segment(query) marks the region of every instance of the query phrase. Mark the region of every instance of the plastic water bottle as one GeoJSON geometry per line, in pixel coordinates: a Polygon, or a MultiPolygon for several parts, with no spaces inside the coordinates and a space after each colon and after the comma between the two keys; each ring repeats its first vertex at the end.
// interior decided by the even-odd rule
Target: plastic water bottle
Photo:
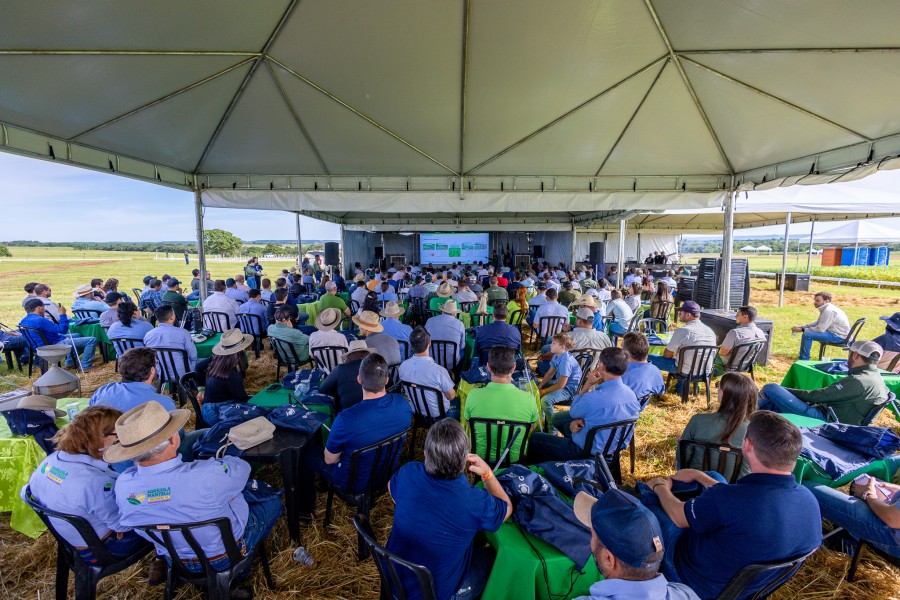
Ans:
{"type": "Polygon", "coordinates": [[[299,546],[301,547],[296,548],[293,554],[293,560],[298,563],[305,566],[313,566],[315,561],[313,557],[309,554],[303,546],[299,546]]]}

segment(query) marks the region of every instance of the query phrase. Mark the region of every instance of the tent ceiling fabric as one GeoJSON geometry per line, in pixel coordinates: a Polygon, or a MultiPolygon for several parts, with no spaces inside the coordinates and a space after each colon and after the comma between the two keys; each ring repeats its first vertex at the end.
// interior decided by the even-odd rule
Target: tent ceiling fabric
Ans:
{"type": "MultiPolygon", "coordinates": [[[[440,192],[481,191],[528,193],[539,191],[584,194],[597,205],[590,211],[556,214],[564,220],[603,210],[608,194],[639,191],[641,208],[663,209],[674,192],[706,194],[707,207],[734,183],[742,189],[822,181],[862,164],[864,171],[900,153],[900,116],[893,101],[900,95],[900,3],[890,0],[851,3],[840,0],[695,0],[689,3],[677,0],[384,0],[377,2],[318,0],[197,0],[193,2],[111,3],[9,0],[0,25],[0,150],[52,159],[182,188],[272,189],[440,192]]],[[[528,200],[521,195],[510,212],[517,212],[528,200]]],[[[266,203],[257,195],[246,208],[266,203]]]]}

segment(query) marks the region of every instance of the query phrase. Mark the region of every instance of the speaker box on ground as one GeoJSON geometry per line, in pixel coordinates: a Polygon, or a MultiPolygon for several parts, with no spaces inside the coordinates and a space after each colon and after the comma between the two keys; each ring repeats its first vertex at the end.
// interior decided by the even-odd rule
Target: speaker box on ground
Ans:
{"type": "Polygon", "coordinates": [[[374,248],[375,254],[375,258],[376,260],[380,260],[384,258],[383,247],[381,246],[377,246],[374,248]]]}
{"type": "Polygon", "coordinates": [[[339,261],[339,244],[336,242],[325,242],[324,246],[325,256],[324,260],[326,265],[332,265],[330,266],[338,265],[339,261]]]}
{"type": "Polygon", "coordinates": [[[533,248],[533,257],[536,259],[540,259],[544,258],[543,250],[543,246],[541,245],[535,245],[533,248]]]}

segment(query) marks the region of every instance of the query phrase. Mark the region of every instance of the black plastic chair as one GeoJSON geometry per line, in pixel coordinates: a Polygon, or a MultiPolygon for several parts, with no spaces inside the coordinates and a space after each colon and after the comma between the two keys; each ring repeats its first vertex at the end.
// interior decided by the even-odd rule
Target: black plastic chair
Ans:
{"type": "Polygon", "coordinates": [[[673,378],[682,382],[682,402],[687,404],[690,394],[690,387],[693,386],[695,394],[699,393],[699,383],[704,382],[706,390],[707,408],[711,406],[710,378],[714,367],[714,361],[718,351],[718,346],[695,345],[681,347],[678,352],[677,365],[674,372],[669,372],[666,379],[666,388],[673,378]],[[693,352],[688,359],[688,352],[693,352]],[[686,366],[688,373],[684,372],[686,366]]]}
{"type": "Polygon", "coordinates": [[[330,373],[333,369],[341,363],[341,359],[347,351],[347,347],[337,346],[323,346],[313,348],[309,351],[317,368],[321,369],[326,373],[330,373]]]}
{"type": "MultiPolygon", "coordinates": [[[[851,560],[850,566],[846,576],[848,582],[854,582],[861,559],[866,550],[877,555],[882,559],[895,567],[900,568],[900,558],[888,554],[880,549],[873,546],[867,541],[863,539],[859,539],[855,547],[855,551],[847,552],[851,560]]],[[[837,527],[824,537],[827,538],[845,530],[841,527],[837,527]]]]}
{"type": "Polygon", "coordinates": [[[749,372],[752,378],[755,382],[754,364],[759,354],[766,345],[766,341],[762,340],[759,340],[738,345],[731,349],[728,355],[728,360],[723,369],[727,372],[749,372]]]}
{"type": "Polygon", "coordinates": [[[712,470],[722,475],[730,483],[735,483],[740,476],[743,463],[742,449],[733,447],[725,443],[716,443],[685,439],[680,439],[678,447],[678,463],[681,469],[688,468],[694,453],[698,452],[702,453],[702,471],[708,471],[712,470]],[[731,457],[731,467],[729,468],[729,457],[731,457]]]}
{"type": "Polygon", "coordinates": [[[124,354],[127,350],[138,347],[143,347],[144,345],[143,339],[135,338],[109,338],[112,344],[116,355],[114,371],[118,372],[119,357],[124,354]]]}
{"type": "MultiPolygon", "coordinates": [[[[387,490],[388,483],[399,467],[399,460],[409,429],[407,429],[385,439],[370,445],[354,450],[350,453],[347,481],[343,490],[337,490],[330,481],[327,499],[324,526],[329,527],[332,516],[333,499],[336,492],[343,500],[351,499],[356,507],[356,514],[368,518],[372,506],[379,496],[383,495],[387,490]],[[364,461],[369,467],[369,478],[363,485],[359,486],[360,466],[364,461]],[[355,491],[362,488],[360,492],[355,491]]],[[[359,535],[358,542],[358,558],[363,561],[368,555],[363,539],[359,535]]]]}
{"type": "Polygon", "coordinates": [[[138,562],[154,548],[150,543],[143,544],[129,556],[118,558],[109,553],[89,522],[84,518],[74,515],[54,511],[41,505],[32,495],[28,486],[23,495],[23,501],[32,508],[57,541],[57,557],[55,587],[57,600],[65,600],[67,596],[69,570],[73,570],[75,577],[75,600],[93,600],[96,596],[97,585],[100,580],[123,570],[138,562]],[[59,534],[50,518],[64,521],[74,528],[82,538],[97,560],[96,564],[88,564],[83,561],[75,547],[59,534]]]}
{"type": "Polygon", "coordinates": [[[860,318],[852,325],[846,337],[842,340],[838,342],[819,342],[820,348],[818,360],[823,360],[827,347],[835,347],[847,351],[851,345],[855,342],[859,333],[866,322],[867,318],[860,318]]]}
{"type": "MultiPolygon", "coordinates": [[[[571,353],[575,358],[582,372],[582,377],[578,384],[578,393],[584,393],[582,387],[592,367],[599,358],[600,350],[584,349],[573,349],[571,353]]],[[[570,400],[567,404],[571,404],[570,400]]]]}
{"type": "Polygon", "coordinates": [[[293,344],[289,342],[270,336],[269,339],[271,345],[276,359],[276,380],[280,380],[280,370],[282,366],[286,367],[288,373],[295,371],[302,365],[310,362],[301,360],[293,344]]]}
{"type": "Polygon", "coordinates": [[[793,577],[803,564],[819,547],[799,557],[780,562],[764,563],[747,565],[735,574],[721,593],[717,596],[716,600],[758,600],[766,598],[793,577]],[[748,595],[746,589],[756,582],[758,577],[765,573],[771,574],[773,572],[780,572],[758,590],[748,595]]]}
{"type": "Polygon", "coordinates": [[[459,308],[460,312],[465,313],[469,313],[472,309],[478,305],[477,301],[473,302],[459,302],[459,308]]]}
{"type": "Polygon", "coordinates": [[[266,331],[266,327],[262,319],[259,315],[246,313],[241,313],[237,315],[238,319],[238,326],[243,333],[252,335],[254,339],[253,345],[256,359],[260,358],[262,347],[262,340],[266,331]]]}
{"type": "Polygon", "coordinates": [[[406,313],[403,315],[405,324],[424,324],[426,317],[424,301],[424,298],[420,297],[411,297],[409,300],[409,304],[406,313]]]}
{"type": "Polygon", "coordinates": [[[569,318],[562,316],[543,316],[538,320],[536,320],[535,326],[532,330],[532,336],[534,336],[536,331],[540,345],[544,344],[555,335],[563,331],[564,326],[569,323],[569,318]]]}
{"type": "Polygon", "coordinates": [[[507,323],[518,328],[521,334],[522,323],[524,319],[525,311],[519,310],[514,311],[508,316],[507,323]]]}
{"type": "Polygon", "coordinates": [[[178,348],[154,348],[156,352],[157,384],[157,389],[158,393],[162,389],[163,385],[167,385],[172,397],[178,401],[179,405],[183,405],[184,401],[179,392],[179,388],[178,383],[182,375],[190,372],[190,368],[187,353],[184,349],[178,348]]]}
{"type": "Polygon", "coordinates": [[[474,327],[479,327],[493,322],[493,315],[489,313],[485,313],[481,314],[477,313],[470,315],[471,325],[474,327]]]}
{"type": "Polygon", "coordinates": [[[507,467],[511,464],[519,462],[525,455],[525,450],[532,423],[503,420],[475,418],[470,418],[468,422],[470,433],[470,450],[495,468],[502,467],[507,467]],[[480,428],[485,432],[485,448],[478,448],[476,441],[476,430],[480,428]],[[519,456],[512,457],[512,448],[517,440],[521,442],[519,456]],[[503,459],[499,464],[495,464],[502,455],[503,459]]]}
{"type": "Polygon", "coordinates": [[[410,456],[414,453],[418,428],[428,429],[433,423],[446,417],[446,411],[444,405],[445,396],[440,389],[401,380],[400,385],[402,392],[412,407],[414,412],[411,444],[410,445],[410,456]],[[428,398],[433,400],[437,408],[435,412],[428,398]]]}
{"type": "MultiPolygon", "coordinates": [[[[42,373],[46,372],[49,366],[46,360],[40,357],[37,353],[37,348],[51,344],[42,330],[19,325],[19,332],[24,338],[26,343],[29,347],[30,354],[29,365],[29,377],[31,377],[33,366],[36,362],[42,373]]],[[[74,361],[80,360],[76,350],[73,346],[71,352],[74,361]]]]}
{"type": "Polygon", "coordinates": [[[367,517],[357,514],[354,518],[354,525],[362,542],[367,550],[372,555],[381,580],[379,600],[407,600],[410,596],[404,588],[400,572],[407,571],[412,573],[417,583],[417,596],[423,600],[437,600],[433,577],[426,567],[406,560],[387,550],[377,542],[367,517]]]}
{"type": "Polygon", "coordinates": [[[131,288],[132,291],[136,299],[136,305],[140,306],[140,298],[142,294],[142,290],[138,288],[131,288]]]}
{"type": "Polygon", "coordinates": [[[207,428],[211,426],[205,420],[202,415],[201,405],[198,398],[199,390],[199,385],[195,372],[191,371],[181,376],[179,380],[179,389],[181,394],[189,401],[195,412],[195,430],[207,428]]]}
{"type": "Polygon", "coordinates": [[[90,319],[99,318],[102,313],[99,311],[88,309],[80,309],[74,310],[73,308],[73,315],[75,320],[90,319]]]}
{"type": "Polygon", "coordinates": [[[360,308],[360,303],[355,300],[351,299],[349,302],[349,306],[351,313],[351,315],[356,315],[360,308]]]}
{"type": "Polygon", "coordinates": [[[662,301],[655,306],[651,304],[650,311],[650,317],[660,320],[667,324],[668,324],[673,303],[662,301]]]}
{"type": "MultiPolygon", "coordinates": [[[[884,409],[890,406],[900,415],[900,406],[897,401],[897,397],[894,393],[889,391],[887,400],[883,404],[874,405],[867,414],[860,424],[862,426],[867,426],[874,422],[884,409]]],[[[827,405],[819,405],[825,407],[826,415],[827,422],[841,423],[840,422],[832,406],[827,405]]]]}
{"type": "Polygon", "coordinates": [[[232,328],[229,315],[227,313],[215,311],[209,311],[203,310],[203,319],[204,327],[220,333],[232,328]]]}
{"type": "Polygon", "coordinates": [[[404,340],[397,339],[400,350],[401,357],[404,361],[411,356],[410,351],[410,345],[408,341],[404,340]]]}
{"type": "Polygon", "coordinates": [[[889,364],[886,370],[893,373],[897,373],[896,372],[897,367],[900,362],[900,352],[898,352],[892,359],[889,364]]]}
{"type": "Polygon", "coordinates": [[[587,433],[585,443],[582,454],[582,458],[593,458],[598,461],[605,460],[609,466],[615,481],[618,485],[622,483],[620,460],[621,453],[627,445],[633,435],[637,423],[637,419],[619,421],[612,423],[594,426],[587,433]],[[593,443],[596,436],[600,431],[608,431],[608,437],[603,449],[600,453],[593,453],[593,443]]]}
{"type": "Polygon", "coordinates": [[[508,299],[496,299],[492,300],[489,300],[487,304],[495,309],[499,307],[508,305],[508,299]]]}
{"type": "Polygon", "coordinates": [[[254,549],[245,555],[239,550],[229,520],[223,517],[215,519],[185,524],[161,524],[135,527],[135,531],[140,531],[165,548],[171,558],[171,564],[168,570],[165,597],[171,599],[179,583],[186,583],[206,588],[209,600],[228,600],[231,596],[231,588],[237,577],[249,569],[254,559],[258,556],[261,561],[267,585],[270,590],[275,588],[271,575],[265,545],[266,537],[262,538],[254,549]],[[220,573],[214,570],[205,554],[204,549],[195,537],[194,532],[207,527],[217,527],[231,566],[220,573]],[[196,556],[202,570],[199,574],[188,571],[177,552],[173,539],[173,533],[180,534],[196,556]]]}
{"type": "Polygon", "coordinates": [[[444,367],[455,381],[459,381],[459,372],[461,365],[461,360],[459,356],[457,343],[453,341],[432,339],[429,354],[436,363],[444,367]]]}

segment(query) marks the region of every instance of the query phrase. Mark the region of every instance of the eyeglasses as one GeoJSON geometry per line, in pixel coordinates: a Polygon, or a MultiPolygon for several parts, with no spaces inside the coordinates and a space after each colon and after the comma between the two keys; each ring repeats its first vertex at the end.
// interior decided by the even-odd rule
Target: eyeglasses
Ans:
{"type": "Polygon", "coordinates": [[[117,433],[113,431],[114,432],[106,432],[105,431],[104,436],[116,436],[117,438],[117,433]]]}

